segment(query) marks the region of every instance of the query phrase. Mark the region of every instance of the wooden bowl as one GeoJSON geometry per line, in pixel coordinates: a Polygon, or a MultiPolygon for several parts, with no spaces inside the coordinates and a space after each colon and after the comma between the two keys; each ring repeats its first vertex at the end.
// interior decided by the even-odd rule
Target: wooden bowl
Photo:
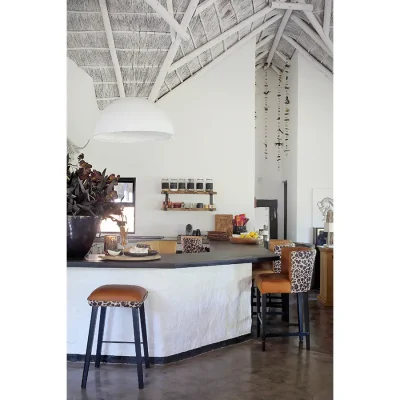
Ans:
{"type": "Polygon", "coordinates": [[[252,238],[243,238],[231,236],[230,238],[230,242],[234,244],[239,244],[254,245],[258,243],[258,239],[252,238]]]}

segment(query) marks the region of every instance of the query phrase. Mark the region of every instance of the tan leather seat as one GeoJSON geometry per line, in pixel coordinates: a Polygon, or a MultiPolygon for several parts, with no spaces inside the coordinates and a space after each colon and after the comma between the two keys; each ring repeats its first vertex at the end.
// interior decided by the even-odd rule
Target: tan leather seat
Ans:
{"type": "Polygon", "coordinates": [[[258,263],[253,263],[252,266],[252,279],[254,280],[257,275],[264,273],[274,273],[273,268],[273,262],[262,262],[258,263]]]}
{"type": "Polygon", "coordinates": [[[88,300],[90,306],[113,307],[131,307],[135,308],[141,306],[145,300],[148,294],[147,290],[141,286],[131,285],[125,285],[112,284],[108,285],[104,285],[97,288],[89,295],[88,300]]]}
{"type": "Polygon", "coordinates": [[[261,294],[270,293],[290,293],[291,289],[291,283],[288,274],[278,273],[270,273],[268,274],[261,274],[256,276],[255,281],[256,284],[261,293],[261,294]]]}

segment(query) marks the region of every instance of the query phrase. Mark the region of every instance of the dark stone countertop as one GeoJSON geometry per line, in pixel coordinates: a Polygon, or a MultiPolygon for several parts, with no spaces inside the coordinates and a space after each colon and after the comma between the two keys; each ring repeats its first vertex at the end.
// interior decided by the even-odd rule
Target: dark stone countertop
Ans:
{"type": "Polygon", "coordinates": [[[75,261],[71,260],[67,260],[67,267],[109,268],[158,268],[169,269],[195,267],[205,266],[261,262],[278,260],[279,256],[261,246],[255,245],[232,244],[228,242],[211,242],[211,248],[210,252],[187,254],[162,254],[160,260],[150,261],[103,261],[99,259],[97,255],[91,255],[88,259],[75,261]]]}

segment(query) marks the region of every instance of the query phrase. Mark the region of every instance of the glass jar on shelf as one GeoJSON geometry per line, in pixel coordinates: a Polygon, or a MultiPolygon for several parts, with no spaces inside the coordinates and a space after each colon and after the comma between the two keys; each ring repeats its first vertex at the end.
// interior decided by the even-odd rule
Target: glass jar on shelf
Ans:
{"type": "Polygon", "coordinates": [[[184,179],[179,179],[178,184],[178,190],[186,190],[186,180],[184,179]]]}
{"type": "Polygon", "coordinates": [[[211,179],[206,179],[206,183],[205,187],[206,191],[211,192],[213,191],[213,180],[211,179]]]}
{"type": "Polygon", "coordinates": [[[162,178],[162,183],[161,181],[162,189],[163,190],[168,190],[170,189],[170,185],[169,180],[168,178],[162,178]]]}
{"type": "Polygon", "coordinates": [[[195,189],[195,180],[193,178],[189,178],[187,182],[187,190],[192,191],[196,190],[195,189]]]}
{"type": "Polygon", "coordinates": [[[176,179],[171,179],[170,182],[170,190],[173,191],[177,191],[178,189],[178,180],[176,179]]]}
{"type": "Polygon", "coordinates": [[[204,179],[200,178],[198,180],[197,178],[196,185],[196,190],[199,191],[204,191],[204,179]]]}

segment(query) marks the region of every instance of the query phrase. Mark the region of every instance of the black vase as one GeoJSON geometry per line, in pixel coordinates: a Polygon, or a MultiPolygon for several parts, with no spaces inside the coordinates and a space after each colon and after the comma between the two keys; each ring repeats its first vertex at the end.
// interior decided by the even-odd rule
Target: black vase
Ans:
{"type": "Polygon", "coordinates": [[[84,259],[90,249],[99,230],[99,226],[101,221],[101,217],[83,216],[67,216],[67,259],[84,259]]]}

